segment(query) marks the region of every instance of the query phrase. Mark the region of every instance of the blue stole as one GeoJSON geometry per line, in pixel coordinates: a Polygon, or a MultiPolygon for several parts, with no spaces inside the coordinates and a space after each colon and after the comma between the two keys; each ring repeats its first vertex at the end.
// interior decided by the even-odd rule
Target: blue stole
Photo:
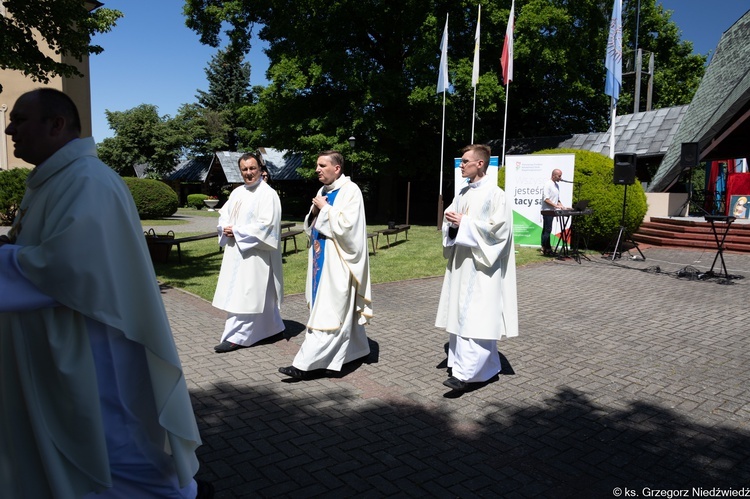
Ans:
{"type": "MultiPolygon", "coordinates": [[[[325,257],[325,244],[327,237],[319,232],[313,224],[311,235],[312,237],[313,259],[313,269],[312,276],[313,280],[312,305],[314,305],[325,257]]],[[[339,189],[326,193],[328,204],[332,206],[334,202],[339,189]]]]}

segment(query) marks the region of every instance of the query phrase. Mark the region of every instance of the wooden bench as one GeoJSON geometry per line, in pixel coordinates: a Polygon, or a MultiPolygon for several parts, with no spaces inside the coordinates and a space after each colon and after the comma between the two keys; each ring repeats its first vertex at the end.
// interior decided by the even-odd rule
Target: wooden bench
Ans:
{"type": "Polygon", "coordinates": [[[401,224],[403,225],[397,225],[393,228],[389,228],[378,230],[377,235],[381,234],[386,236],[387,244],[387,248],[391,247],[389,237],[391,235],[395,235],[395,243],[398,239],[398,233],[403,232],[405,233],[405,239],[408,240],[408,230],[410,229],[410,225],[401,224]]]}
{"type": "Polygon", "coordinates": [[[372,245],[373,253],[373,255],[376,255],[376,248],[378,236],[378,232],[374,232],[372,233],[367,233],[367,237],[370,241],[372,245]]]}
{"type": "Polygon", "coordinates": [[[287,241],[291,239],[294,244],[294,248],[295,254],[298,250],[298,248],[296,240],[296,236],[305,232],[303,229],[291,229],[295,225],[293,224],[287,229],[289,230],[282,231],[281,236],[281,241],[283,241],[283,253],[287,253],[286,252],[287,241]]]}
{"type": "MultiPolygon", "coordinates": [[[[181,243],[214,238],[218,238],[217,232],[212,232],[203,234],[178,238],[170,237],[164,235],[160,235],[156,237],[146,234],[147,242],[148,245],[167,245],[164,258],[164,263],[168,262],[170,249],[172,245],[176,245],[178,253],[178,262],[181,263],[181,243]]],[[[154,258],[154,254],[152,252],[152,259],[154,258]]]]}

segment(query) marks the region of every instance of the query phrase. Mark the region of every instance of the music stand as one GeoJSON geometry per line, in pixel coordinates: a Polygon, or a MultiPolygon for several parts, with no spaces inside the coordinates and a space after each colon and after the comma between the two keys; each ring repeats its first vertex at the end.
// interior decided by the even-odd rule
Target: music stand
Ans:
{"type": "Polygon", "coordinates": [[[718,258],[721,262],[721,267],[724,273],[724,278],[729,279],[730,277],[727,270],[723,256],[724,246],[725,240],[731,225],[735,220],[735,216],[713,215],[705,215],[705,219],[710,222],[717,246],[717,253],[713,261],[711,269],[707,273],[708,276],[713,276],[714,274],[713,270],[718,258]],[[720,240],[715,222],[721,222],[725,223],[724,229],[720,240]]]}

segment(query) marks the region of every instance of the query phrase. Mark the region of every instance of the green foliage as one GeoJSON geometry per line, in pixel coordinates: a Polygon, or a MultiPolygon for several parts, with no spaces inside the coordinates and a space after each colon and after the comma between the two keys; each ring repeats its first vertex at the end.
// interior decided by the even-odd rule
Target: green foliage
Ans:
{"type": "Polygon", "coordinates": [[[132,177],[123,177],[133,197],[140,219],[153,218],[157,218],[170,216],[177,211],[179,202],[177,194],[166,184],[158,180],[146,179],[140,179],[132,177]]]}
{"type": "MultiPolygon", "coordinates": [[[[655,0],[641,0],[637,3],[632,1],[623,4],[624,33],[623,37],[624,43],[627,37],[628,43],[624,44],[623,73],[634,71],[636,53],[633,41],[636,28],[636,7],[640,5],[638,48],[643,51],[642,67],[644,72],[648,71],[649,62],[649,54],[653,54],[655,59],[653,97],[652,108],[656,109],[688,104],[697,90],[705,70],[708,55],[693,55],[693,43],[688,41],[681,41],[678,27],[671,19],[672,11],[665,11],[661,4],[657,5],[655,0]]],[[[629,114],[635,111],[634,104],[635,80],[634,76],[624,77],[620,101],[618,101],[618,114],[629,114]]],[[[639,111],[645,111],[648,75],[643,74],[639,111]]]]}
{"type": "MultiPolygon", "coordinates": [[[[589,207],[594,211],[592,215],[579,218],[576,222],[581,234],[586,235],[588,248],[604,249],[611,241],[613,234],[617,234],[622,220],[622,211],[625,192],[625,187],[613,183],[613,159],[598,153],[574,149],[547,149],[535,154],[575,154],[575,177],[576,185],[573,191],[573,202],[585,199],[590,201],[589,207]]],[[[636,231],[642,222],[647,210],[646,196],[640,183],[636,180],[635,184],[628,186],[624,224],[631,234],[636,231]]],[[[498,184],[504,188],[504,170],[500,171],[498,184]]]]}
{"type": "Polygon", "coordinates": [[[15,218],[17,211],[25,192],[26,186],[26,180],[31,170],[24,168],[17,168],[13,169],[0,171],[0,225],[10,225],[15,218]]]}
{"type": "MultiPolygon", "coordinates": [[[[473,99],[476,90],[475,142],[485,142],[503,136],[506,89],[500,83],[499,57],[505,37],[511,0],[482,4],[479,85],[471,87],[477,1],[405,0],[401,2],[351,2],[312,0],[297,3],[284,0],[185,0],[186,25],[198,33],[203,43],[218,47],[221,39],[229,40],[229,52],[246,52],[256,36],[268,43],[268,87],[253,90],[257,100],[241,109],[238,119],[248,130],[240,134],[244,144],[266,144],[303,153],[304,176],[310,173],[317,151],[336,147],[366,175],[377,175],[384,184],[395,176],[428,179],[433,175],[431,158],[440,150],[443,96],[436,94],[440,42],[447,13],[449,17],[449,71],[452,87],[445,98],[445,165],[471,137],[473,99]],[[354,151],[346,143],[350,134],[358,138],[354,151]]],[[[604,92],[604,57],[612,6],[611,0],[516,0],[513,96],[508,105],[508,138],[550,136],[607,129],[609,102],[604,92]]],[[[654,105],[688,104],[704,71],[701,57],[690,56],[689,44],[679,42],[676,26],[654,0],[640,0],[642,7],[639,46],[657,53],[654,105]]],[[[624,43],[626,52],[634,50],[634,0],[625,0],[624,43]]],[[[618,112],[632,112],[625,94],[632,93],[633,77],[627,77],[618,112]]],[[[379,202],[391,195],[386,189],[379,202]]]]}
{"type": "MultiPolygon", "coordinates": [[[[246,127],[241,125],[238,118],[240,109],[252,103],[252,93],[250,89],[250,81],[251,69],[249,63],[243,61],[243,53],[227,49],[218,51],[213,57],[205,71],[209,85],[208,92],[199,90],[197,95],[199,105],[206,110],[221,113],[226,125],[220,138],[227,144],[227,150],[237,151],[239,146],[239,138],[249,133],[246,127]]],[[[220,149],[215,149],[207,152],[211,154],[220,149]]],[[[248,122],[254,128],[254,122],[248,122]]]]}
{"type": "Polygon", "coordinates": [[[122,175],[133,175],[135,164],[148,164],[148,172],[159,178],[174,170],[180,151],[180,137],[170,125],[168,116],[159,117],[157,105],[142,104],[134,108],[124,111],[106,111],[107,120],[111,129],[115,132],[114,137],[104,139],[98,146],[98,156],[109,166],[122,175]]]}
{"type": "Polygon", "coordinates": [[[102,8],[89,12],[81,0],[38,0],[31,2],[27,0],[3,0],[3,5],[8,15],[0,15],[0,69],[17,70],[35,81],[47,83],[51,76],[83,76],[75,65],[54,59],[43,53],[34,34],[38,32],[44,40],[44,44],[56,53],[80,60],[88,54],[97,54],[103,51],[102,47],[90,44],[93,34],[108,32],[123,15],[120,11],[102,8]]]}
{"type": "Polygon", "coordinates": [[[192,207],[198,210],[202,209],[204,206],[203,200],[208,199],[208,196],[204,194],[189,194],[187,197],[187,206],[192,207]]]}

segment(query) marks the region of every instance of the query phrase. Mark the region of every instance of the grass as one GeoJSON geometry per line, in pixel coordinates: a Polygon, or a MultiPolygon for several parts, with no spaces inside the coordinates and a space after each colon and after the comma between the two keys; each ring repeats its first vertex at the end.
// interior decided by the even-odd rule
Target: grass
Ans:
{"type": "MultiPolygon", "coordinates": [[[[398,234],[397,242],[392,235],[390,248],[386,248],[385,236],[380,237],[376,255],[372,255],[372,247],[369,240],[371,280],[372,284],[444,275],[446,261],[442,253],[442,234],[433,226],[420,226],[412,225],[406,241],[403,233],[398,234]]],[[[222,254],[218,250],[217,240],[200,240],[181,245],[182,263],[178,263],[175,248],[170,255],[169,263],[154,263],[158,281],[171,286],[183,289],[208,300],[212,300],[221,264],[222,254]]],[[[295,254],[292,240],[287,242],[287,251],[283,256],[285,294],[304,293],[307,268],[307,254],[305,234],[297,235],[299,251],[295,254]]],[[[534,248],[517,248],[517,266],[547,260],[534,248]]],[[[190,215],[217,216],[214,212],[203,212],[190,209],[190,215]]],[[[158,225],[152,220],[145,220],[141,222],[145,228],[158,225]]],[[[385,226],[368,226],[368,233],[385,228],[385,226]]],[[[176,237],[196,235],[196,232],[177,233],[176,237]]]]}

